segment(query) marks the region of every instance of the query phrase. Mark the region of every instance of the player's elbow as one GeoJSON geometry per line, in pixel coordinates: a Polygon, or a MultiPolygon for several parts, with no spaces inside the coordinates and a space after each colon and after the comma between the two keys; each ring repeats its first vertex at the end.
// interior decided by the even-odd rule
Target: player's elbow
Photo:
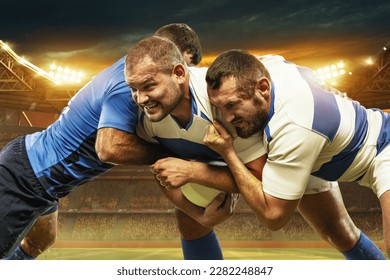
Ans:
{"type": "Polygon", "coordinates": [[[288,221],[289,217],[282,212],[276,211],[269,211],[265,213],[257,213],[257,215],[259,219],[265,227],[272,231],[276,231],[281,229],[288,221]]]}
{"type": "Polygon", "coordinates": [[[107,163],[115,163],[117,159],[117,157],[115,149],[113,149],[108,145],[105,146],[101,145],[96,145],[96,147],[95,147],[97,155],[100,161],[107,163]]]}
{"type": "Polygon", "coordinates": [[[269,230],[273,231],[277,231],[281,229],[286,223],[283,219],[270,219],[269,221],[268,219],[265,225],[269,230]]]}

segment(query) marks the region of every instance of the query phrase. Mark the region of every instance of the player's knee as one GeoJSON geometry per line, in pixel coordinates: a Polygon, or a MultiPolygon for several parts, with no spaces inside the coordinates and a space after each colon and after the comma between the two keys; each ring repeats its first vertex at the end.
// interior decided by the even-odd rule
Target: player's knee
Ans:
{"type": "Polygon", "coordinates": [[[49,248],[54,244],[57,238],[57,232],[56,228],[50,228],[50,229],[43,231],[41,231],[41,234],[38,238],[37,235],[26,235],[24,239],[22,240],[21,245],[22,249],[29,255],[35,257],[39,256],[41,254],[49,248]]]}
{"type": "Polygon", "coordinates": [[[55,212],[50,214],[42,216],[37,220],[33,226],[29,231],[21,242],[22,248],[26,253],[32,256],[36,257],[44,251],[48,249],[56,240],[57,236],[57,212],[55,212]]]}
{"type": "Polygon", "coordinates": [[[177,219],[177,225],[182,239],[187,240],[191,240],[198,239],[203,237],[212,231],[212,229],[203,226],[179,210],[177,208],[175,211],[176,221],[177,219]]]}

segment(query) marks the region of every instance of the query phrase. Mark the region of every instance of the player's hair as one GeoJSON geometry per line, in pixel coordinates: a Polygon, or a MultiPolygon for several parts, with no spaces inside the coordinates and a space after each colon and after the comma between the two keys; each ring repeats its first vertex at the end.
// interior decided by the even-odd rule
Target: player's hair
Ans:
{"type": "Polygon", "coordinates": [[[184,23],[173,23],[160,27],[155,33],[155,35],[166,38],[174,42],[179,49],[182,53],[187,52],[192,55],[191,63],[195,65],[199,64],[202,58],[202,50],[199,38],[196,32],[190,27],[184,23]]]}
{"type": "Polygon", "coordinates": [[[266,77],[271,80],[269,72],[261,62],[254,56],[246,51],[234,49],[225,52],[218,56],[208,69],[206,76],[206,81],[209,87],[213,89],[218,89],[221,85],[221,80],[225,78],[233,77],[237,80],[238,88],[244,89],[240,91],[250,95],[254,94],[254,91],[249,89],[254,89],[257,81],[260,77],[266,77]]]}
{"type": "Polygon", "coordinates": [[[169,74],[172,70],[174,65],[181,64],[185,65],[183,57],[180,51],[174,43],[168,39],[156,36],[151,36],[145,38],[130,48],[126,58],[125,67],[125,78],[127,78],[142,60],[148,57],[154,63],[157,68],[157,71],[169,74]]]}

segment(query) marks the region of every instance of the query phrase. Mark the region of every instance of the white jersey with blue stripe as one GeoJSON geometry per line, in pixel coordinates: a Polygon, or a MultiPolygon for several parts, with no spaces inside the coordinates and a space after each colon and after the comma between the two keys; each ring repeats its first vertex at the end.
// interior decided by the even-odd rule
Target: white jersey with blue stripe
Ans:
{"type": "Polygon", "coordinates": [[[95,144],[98,129],[107,127],[113,128],[135,134],[136,125],[138,120],[138,108],[131,96],[131,91],[124,78],[124,70],[125,56],[117,62],[101,72],[80,90],[70,101],[68,105],[62,112],[58,120],[43,131],[26,136],[26,145],[28,156],[37,179],[52,197],[59,198],[69,193],[73,188],[94,178],[110,169],[113,165],[102,162],[98,157],[95,150],[95,144]]]}
{"type": "MultiPolygon", "coordinates": [[[[159,122],[151,122],[147,119],[142,111],[140,111],[140,121],[137,130],[137,134],[150,142],[158,142],[175,153],[182,158],[201,161],[222,161],[222,157],[204,144],[203,139],[208,127],[212,121],[213,117],[212,110],[207,93],[207,87],[205,79],[207,68],[201,68],[189,67],[190,79],[190,88],[192,103],[192,118],[187,127],[183,127],[177,122],[173,116],[169,115],[159,122]]],[[[265,150],[262,141],[260,132],[254,136],[248,139],[244,139],[237,137],[234,138],[234,146],[239,156],[245,164],[256,159],[265,154],[265,150]]]]}
{"type": "Polygon", "coordinates": [[[377,154],[381,152],[389,142],[389,125],[390,119],[387,114],[377,110],[366,109],[357,102],[334,94],[323,89],[311,70],[285,61],[283,57],[269,55],[269,56],[258,57],[270,73],[272,82],[271,104],[268,122],[264,132],[264,143],[268,152],[268,160],[263,172],[263,190],[269,194],[283,199],[299,199],[303,194],[308,181],[311,174],[330,181],[358,181],[365,173],[377,154]]]}

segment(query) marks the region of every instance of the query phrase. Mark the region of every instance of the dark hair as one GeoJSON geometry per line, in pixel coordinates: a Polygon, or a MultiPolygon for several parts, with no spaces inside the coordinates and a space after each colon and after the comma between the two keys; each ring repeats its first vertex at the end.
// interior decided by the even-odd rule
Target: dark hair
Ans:
{"type": "Polygon", "coordinates": [[[234,49],[225,52],[218,56],[208,69],[206,76],[206,81],[209,87],[213,89],[217,89],[220,87],[222,78],[234,77],[237,80],[239,87],[245,88],[246,87],[253,87],[259,78],[264,76],[270,79],[270,74],[263,64],[259,60],[259,59],[246,51],[234,49]]]}
{"type": "Polygon", "coordinates": [[[201,61],[202,57],[202,51],[200,41],[196,32],[190,27],[186,24],[182,23],[173,23],[160,27],[155,33],[155,35],[166,38],[174,42],[179,49],[182,53],[187,52],[192,55],[192,61],[191,59],[192,64],[197,65],[201,61]]]}
{"type": "Polygon", "coordinates": [[[125,79],[141,61],[147,57],[151,59],[158,69],[158,71],[161,71],[165,73],[170,73],[172,70],[174,65],[179,64],[185,64],[183,57],[180,51],[176,45],[171,41],[165,38],[160,37],[156,36],[151,36],[145,38],[130,48],[126,58],[125,67],[125,79]]]}

